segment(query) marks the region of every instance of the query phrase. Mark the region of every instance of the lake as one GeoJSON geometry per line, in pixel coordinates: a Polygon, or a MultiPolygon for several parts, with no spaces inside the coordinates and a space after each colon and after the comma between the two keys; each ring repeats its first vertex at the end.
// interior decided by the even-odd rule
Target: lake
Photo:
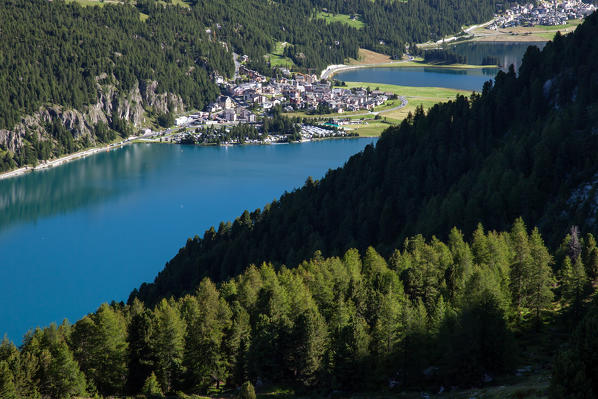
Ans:
{"type": "Polygon", "coordinates": [[[211,226],[238,216],[246,209],[253,210],[302,185],[308,176],[321,178],[328,169],[341,166],[350,156],[377,139],[341,139],[295,144],[218,147],[208,147],[159,144],[136,144],[98,154],[51,169],[0,181],[0,261],[2,276],[0,280],[0,336],[5,334],[18,343],[27,329],[67,318],[73,322],[97,308],[102,302],[127,300],[129,292],[145,281],[151,281],[190,236],[200,235],[211,226]]]}
{"type": "Polygon", "coordinates": [[[494,68],[464,69],[437,67],[375,67],[373,68],[363,68],[345,71],[334,75],[335,79],[352,82],[363,82],[421,87],[438,87],[477,91],[481,90],[486,81],[493,79],[498,69],[494,68]]]}
{"type": "MultiPolygon", "coordinates": [[[[363,82],[421,87],[440,87],[476,91],[480,91],[486,81],[493,79],[497,72],[497,68],[464,69],[445,67],[380,67],[378,68],[363,68],[340,72],[335,75],[335,79],[354,82],[363,82]]],[[[465,57],[467,63],[473,65],[483,65],[485,60],[492,59],[505,70],[512,64],[518,69],[522,58],[529,45],[535,45],[542,49],[546,44],[542,42],[525,43],[521,42],[467,42],[449,46],[448,49],[465,57]]]]}
{"type": "Polygon", "coordinates": [[[512,63],[517,71],[523,56],[530,45],[537,46],[540,50],[547,44],[544,42],[467,42],[454,45],[448,47],[448,49],[453,51],[457,54],[465,57],[465,63],[473,65],[482,65],[485,60],[491,59],[505,71],[512,63]]]}

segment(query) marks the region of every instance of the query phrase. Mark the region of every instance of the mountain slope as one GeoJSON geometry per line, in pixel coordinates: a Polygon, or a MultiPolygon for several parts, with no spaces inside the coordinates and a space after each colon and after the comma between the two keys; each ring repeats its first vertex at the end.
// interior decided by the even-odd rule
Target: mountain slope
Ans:
{"type": "Polygon", "coordinates": [[[362,249],[372,243],[384,254],[401,243],[408,235],[418,234],[444,236],[452,226],[458,226],[468,235],[479,221],[490,229],[503,229],[519,215],[539,226],[550,244],[555,244],[561,232],[570,224],[585,224],[592,231],[596,231],[593,215],[595,210],[588,201],[595,189],[587,189],[585,195],[573,194],[592,181],[597,170],[598,144],[595,128],[598,124],[598,75],[595,71],[598,43],[593,39],[598,32],[598,15],[593,14],[572,34],[565,37],[558,36],[541,51],[532,46],[525,55],[518,77],[513,70],[498,73],[494,84],[487,83],[481,95],[457,98],[449,103],[436,105],[425,115],[421,110],[397,127],[388,129],[376,144],[351,158],[344,167],[330,172],[319,182],[308,181],[305,186],[252,213],[246,212],[232,223],[222,223],[217,231],[212,228],[201,238],[190,239],[151,284],[144,284],[130,295],[149,303],[170,295],[177,296],[194,289],[202,277],[207,276],[218,281],[240,272],[251,263],[271,262],[293,266],[319,249],[326,255],[336,255],[351,247],[362,249]]]}

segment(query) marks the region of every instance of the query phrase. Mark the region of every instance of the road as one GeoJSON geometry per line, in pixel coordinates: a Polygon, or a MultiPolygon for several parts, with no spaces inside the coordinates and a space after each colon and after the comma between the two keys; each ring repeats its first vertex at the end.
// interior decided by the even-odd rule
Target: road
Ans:
{"type": "MultiPolygon", "coordinates": [[[[476,25],[474,25],[464,30],[463,31],[463,32],[468,33],[473,30],[478,28],[487,26],[495,21],[494,17],[493,19],[484,23],[476,25]]],[[[453,37],[444,38],[435,42],[436,44],[440,44],[457,40],[458,36],[451,36],[453,37]]]]}
{"type": "Polygon", "coordinates": [[[360,65],[347,65],[343,64],[335,65],[329,65],[326,69],[321,72],[320,79],[328,79],[332,77],[336,73],[343,71],[372,67],[387,66],[385,65],[391,66],[402,63],[413,61],[413,57],[409,56],[409,60],[404,60],[385,63],[366,64],[360,65]]]}

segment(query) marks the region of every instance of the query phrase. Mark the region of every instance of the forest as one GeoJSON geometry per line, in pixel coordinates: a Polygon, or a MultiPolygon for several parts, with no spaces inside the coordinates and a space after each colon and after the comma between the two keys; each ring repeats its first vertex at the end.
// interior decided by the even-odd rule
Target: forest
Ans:
{"type": "MultiPolygon", "coordinates": [[[[210,389],[223,388],[233,392],[247,380],[262,386],[291,386],[298,392],[328,395],[335,390],[354,392],[372,390],[392,392],[427,389],[477,386],[511,372],[521,361],[528,337],[545,337],[542,349],[548,357],[558,353],[550,389],[551,397],[563,399],[562,392],[585,394],[597,391],[590,385],[598,370],[594,351],[579,356],[575,344],[569,350],[557,351],[564,333],[570,333],[588,305],[598,273],[598,248],[593,234],[582,235],[574,226],[551,254],[537,228],[530,230],[519,217],[507,232],[486,231],[479,224],[468,242],[457,228],[451,229],[446,242],[417,235],[409,238],[386,259],[370,247],[361,252],[351,248],[339,257],[324,258],[319,251],[293,269],[281,268],[277,272],[271,263],[248,267],[243,273],[218,285],[205,277],[192,293],[177,299],[163,299],[151,308],[139,302],[105,304],[72,325],[67,322],[28,332],[20,349],[5,339],[0,345],[0,396],[4,399],[51,397],[58,399],[87,395],[140,395],[157,398],[167,395],[204,394],[210,389]],[[572,383],[569,377],[580,370],[588,372],[572,383]]],[[[596,311],[592,309],[573,337],[583,346],[596,338],[587,335],[596,324],[596,311]]]]}
{"type": "Polygon", "coordinates": [[[452,226],[458,226],[466,234],[471,234],[479,220],[490,229],[504,230],[519,216],[540,228],[550,246],[558,245],[562,232],[573,223],[588,231],[597,232],[594,201],[598,144],[595,127],[598,123],[598,78],[594,66],[598,51],[598,43],[592,39],[598,32],[598,15],[592,15],[572,34],[565,37],[558,35],[541,51],[535,46],[528,49],[518,74],[513,70],[498,73],[494,82],[486,82],[482,93],[436,105],[426,113],[419,109],[398,126],[389,128],[377,142],[349,159],[343,167],[329,172],[320,180],[308,179],[305,185],[254,211],[246,211],[232,222],[224,222],[189,240],[152,283],[144,284],[130,295],[147,304],[154,304],[162,298],[190,293],[205,276],[217,282],[241,273],[246,265],[264,262],[293,267],[319,249],[326,256],[339,256],[351,247],[363,251],[370,245],[386,257],[408,237],[417,234],[444,239],[452,226]]]}

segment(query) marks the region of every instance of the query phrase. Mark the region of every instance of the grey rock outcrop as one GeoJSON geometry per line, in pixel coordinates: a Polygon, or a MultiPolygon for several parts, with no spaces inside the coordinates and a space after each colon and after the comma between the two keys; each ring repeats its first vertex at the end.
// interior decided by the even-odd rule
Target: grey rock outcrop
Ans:
{"type": "Polygon", "coordinates": [[[53,140],[53,137],[46,132],[46,126],[57,120],[77,139],[87,136],[90,143],[95,143],[94,128],[98,122],[110,123],[115,115],[139,128],[145,121],[145,109],[151,110],[155,113],[165,113],[170,110],[176,113],[181,113],[185,111],[185,106],[180,96],[170,93],[157,93],[158,82],[154,81],[143,82],[136,85],[128,92],[121,92],[110,82],[106,83],[108,77],[105,73],[95,79],[98,86],[97,102],[80,110],[56,105],[45,105],[40,107],[38,111],[31,115],[26,116],[11,130],[0,130],[0,145],[14,153],[19,151],[23,148],[25,135],[37,135],[38,140],[53,140]]]}

